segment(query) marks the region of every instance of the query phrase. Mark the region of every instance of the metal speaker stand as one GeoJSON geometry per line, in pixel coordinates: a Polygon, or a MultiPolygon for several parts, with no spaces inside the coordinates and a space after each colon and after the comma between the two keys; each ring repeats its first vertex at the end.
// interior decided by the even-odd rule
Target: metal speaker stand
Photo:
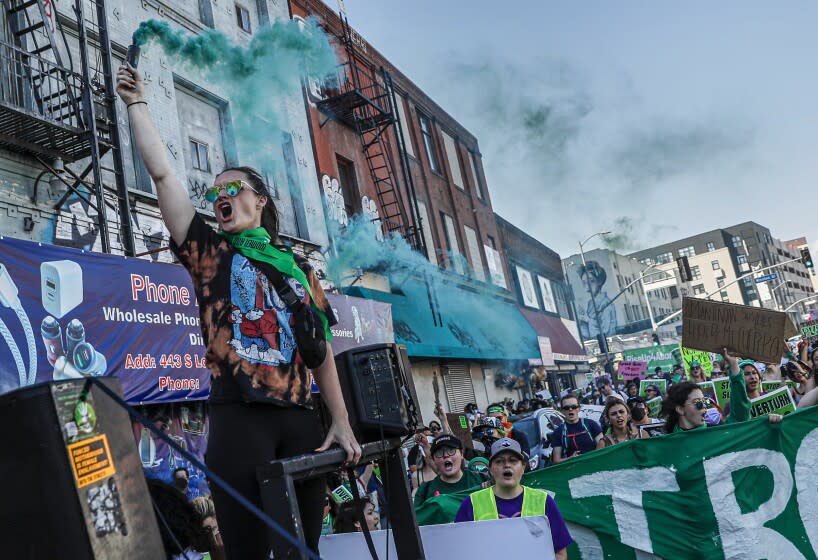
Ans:
{"type": "MultiPolygon", "coordinates": [[[[273,461],[257,468],[257,475],[261,490],[263,510],[303,543],[305,538],[295,492],[295,482],[319,476],[339,469],[344,465],[346,454],[341,448],[334,448],[324,452],[304,455],[273,461]]],[[[407,479],[405,475],[399,438],[363,444],[360,464],[387,456],[384,472],[388,472],[385,482],[389,513],[390,525],[395,542],[398,560],[424,560],[425,557],[407,479]]],[[[276,558],[289,558],[291,547],[278,536],[268,532],[268,540],[276,558]]]]}

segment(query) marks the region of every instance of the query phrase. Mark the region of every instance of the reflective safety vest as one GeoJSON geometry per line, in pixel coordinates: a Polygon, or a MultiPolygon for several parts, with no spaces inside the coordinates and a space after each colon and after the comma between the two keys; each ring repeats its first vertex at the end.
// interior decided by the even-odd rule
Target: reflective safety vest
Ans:
{"type": "MultiPolygon", "coordinates": [[[[494,496],[493,489],[490,487],[475,492],[470,495],[473,511],[475,521],[486,520],[495,520],[499,518],[496,501],[494,496]]],[[[521,517],[531,517],[544,515],[546,508],[547,493],[541,490],[536,489],[523,486],[523,500],[521,513],[521,517]]]]}

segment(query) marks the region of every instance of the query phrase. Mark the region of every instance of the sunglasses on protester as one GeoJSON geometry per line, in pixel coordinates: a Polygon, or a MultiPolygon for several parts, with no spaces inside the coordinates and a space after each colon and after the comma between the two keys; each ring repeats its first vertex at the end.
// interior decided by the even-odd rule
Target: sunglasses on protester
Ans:
{"type": "Polygon", "coordinates": [[[247,188],[253,192],[259,194],[250,184],[242,180],[235,180],[222,184],[224,185],[215,185],[206,190],[204,196],[206,201],[213,203],[217,200],[222,189],[224,189],[227,195],[232,198],[237,196],[243,188],[247,188]]]}
{"type": "Polygon", "coordinates": [[[704,398],[702,399],[696,399],[692,402],[697,410],[703,410],[712,407],[712,401],[708,398],[704,398]]]}
{"type": "Polygon", "coordinates": [[[561,409],[564,411],[576,410],[580,408],[580,406],[578,405],[566,405],[561,407],[561,409]]]}

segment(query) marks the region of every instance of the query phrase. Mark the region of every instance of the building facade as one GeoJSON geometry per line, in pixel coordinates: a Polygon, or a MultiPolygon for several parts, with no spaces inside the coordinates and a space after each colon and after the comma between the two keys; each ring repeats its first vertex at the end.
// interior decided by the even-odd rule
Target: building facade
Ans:
{"type": "Polygon", "coordinates": [[[537,355],[537,335],[516,306],[512,284],[489,195],[477,139],[351,27],[347,19],[318,0],[290,0],[293,18],[317,18],[335,47],[339,65],[336,78],[324,84],[307,84],[304,91],[318,175],[317,182],[323,192],[333,255],[348,268],[336,276],[337,288],[348,294],[392,303],[396,340],[407,345],[424,421],[434,417],[434,378],[439,378],[441,402],[448,411],[459,412],[471,401],[482,407],[496,400],[521,398],[521,375],[537,355]],[[344,245],[343,240],[363,222],[372,222],[377,243],[390,243],[390,236],[401,235],[414,254],[406,254],[404,244],[394,244],[392,254],[379,256],[377,264],[344,245]]]}
{"type": "Polygon", "coordinates": [[[512,274],[513,288],[519,308],[537,333],[541,351],[541,358],[530,361],[533,367],[542,367],[547,376],[550,393],[559,395],[564,389],[582,387],[586,382],[585,374],[591,370],[580,338],[574,306],[573,294],[563,275],[562,262],[558,254],[502,217],[495,214],[502,245],[504,249],[508,267],[512,274]]]}
{"type": "MultiPolygon", "coordinates": [[[[687,256],[690,262],[693,280],[680,286],[680,296],[704,297],[709,294],[715,299],[727,302],[783,310],[814,293],[809,271],[800,261],[800,252],[773,237],[769,229],[754,222],[748,222],[726,228],[714,230],[634,253],[630,255],[646,265],[656,265],[669,271],[676,269],[676,257],[687,256]]],[[[676,300],[674,304],[675,309],[681,309],[681,300],[676,300]]]]}

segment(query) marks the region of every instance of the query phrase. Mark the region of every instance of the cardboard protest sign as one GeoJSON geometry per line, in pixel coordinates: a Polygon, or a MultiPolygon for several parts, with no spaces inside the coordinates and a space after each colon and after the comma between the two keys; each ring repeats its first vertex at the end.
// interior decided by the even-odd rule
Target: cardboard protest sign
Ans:
{"type": "Polygon", "coordinates": [[[653,418],[657,418],[661,410],[663,400],[661,396],[658,396],[645,402],[648,410],[648,415],[653,418]]]}
{"type": "Polygon", "coordinates": [[[701,389],[704,396],[709,399],[713,402],[718,404],[718,400],[714,383],[711,380],[706,382],[699,382],[698,384],[701,389]]]}
{"type": "Polygon", "coordinates": [[[472,447],[471,427],[468,417],[465,414],[447,413],[446,416],[447,421],[454,435],[463,442],[464,447],[468,448],[472,447]]]}
{"type": "Polygon", "coordinates": [[[656,385],[659,389],[661,394],[666,394],[667,388],[667,381],[664,379],[645,379],[640,381],[639,395],[646,398],[646,390],[648,386],[652,385],[656,385]]]}
{"type": "Polygon", "coordinates": [[[801,325],[800,330],[801,334],[803,338],[804,342],[808,344],[818,339],[818,320],[812,320],[801,325]]]}
{"type": "Polygon", "coordinates": [[[725,377],[720,378],[715,378],[710,381],[713,385],[715,393],[716,401],[721,409],[724,410],[725,405],[730,402],[730,389],[729,378],[725,377]]]}
{"type": "Polygon", "coordinates": [[[693,362],[698,362],[701,366],[708,378],[712,376],[713,366],[712,361],[713,363],[711,352],[696,350],[681,346],[681,352],[686,372],[691,370],[693,362]]]}
{"type": "Polygon", "coordinates": [[[647,362],[641,361],[623,361],[618,364],[617,372],[622,376],[625,381],[629,381],[635,379],[640,379],[644,377],[648,367],[647,362]]]}
{"type": "Polygon", "coordinates": [[[643,434],[647,434],[647,437],[657,437],[665,435],[664,430],[665,423],[663,420],[659,422],[642,425],[638,425],[640,437],[644,437],[643,434]]]}
{"type": "Polygon", "coordinates": [[[751,400],[751,417],[756,417],[773,413],[783,415],[789,414],[797,409],[788,387],[783,387],[776,390],[751,400]]]}
{"type": "Polygon", "coordinates": [[[688,348],[719,353],[725,348],[735,355],[770,363],[779,363],[788,326],[793,326],[785,313],[762,308],[717,302],[701,299],[686,297],[683,301],[683,324],[682,345],[688,348]]]}

